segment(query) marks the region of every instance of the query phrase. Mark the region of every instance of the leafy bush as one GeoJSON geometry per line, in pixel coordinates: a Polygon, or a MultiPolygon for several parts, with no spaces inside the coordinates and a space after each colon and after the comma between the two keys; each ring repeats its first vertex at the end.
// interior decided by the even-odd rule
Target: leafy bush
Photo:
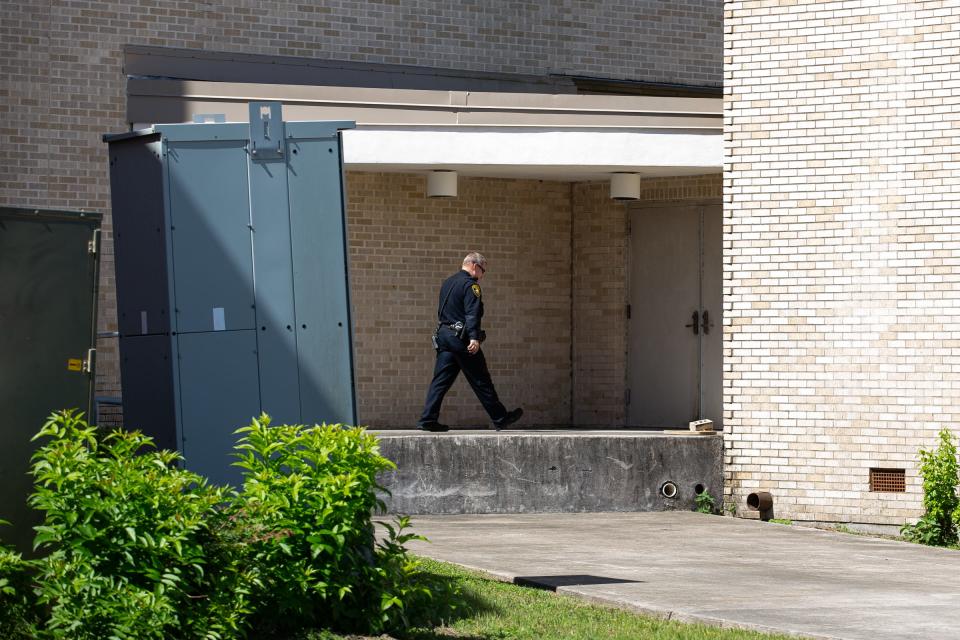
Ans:
{"type": "Polygon", "coordinates": [[[99,432],[85,423],[79,414],[70,411],[53,414],[36,437],[47,439],[32,458],[36,489],[30,503],[45,515],[34,545],[50,552],[36,563],[39,603],[50,609],[41,637],[81,640],[111,638],[236,638],[246,606],[243,590],[224,591],[221,576],[205,555],[212,525],[221,517],[216,508],[228,498],[223,489],[211,487],[199,476],[176,466],[180,458],[175,452],[152,450],[152,440],[139,432],[99,432]]]}
{"type": "Polygon", "coordinates": [[[395,466],[379,454],[376,439],[361,429],[334,426],[272,426],[266,415],[239,431],[238,464],[245,472],[242,492],[209,486],[203,478],[179,467],[179,454],[154,450],[151,439],[138,432],[102,432],[84,422],[81,414],[69,411],[52,414],[35,439],[45,440],[33,457],[34,492],[30,503],[45,515],[34,544],[47,555],[29,562],[0,547],[0,640],[51,639],[182,639],[225,640],[319,626],[373,632],[410,626],[412,616],[438,616],[451,612],[449,587],[435,582],[406,551],[403,544],[418,537],[406,532],[409,520],[400,517],[377,543],[371,514],[385,506],[378,496],[377,474],[395,466]],[[431,586],[444,595],[439,604],[431,600],[431,586]]]}
{"type": "MultiPolygon", "coordinates": [[[[36,636],[35,627],[39,615],[32,596],[29,574],[29,563],[23,560],[21,555],[6,547],[0,545],[0,640],[27,640],[36,636]]],[[[9,524],[4,521],[0,520],[0,524],[9,524]]]]}
{"type": "Polygon", "coordinates": [[[716,500],[705,488],[703,491],[695,496],[695,511],[700,513],[711,514],[716,513],[717,509],[716,500]]]}
{"type": "Polygon", "coordinates": [[[245,540],[246,564],[256,576],[257,629],[263,633],[310,626],[328,626],[339,629],[375,632],[408,624],[406,612],[418,599],[430,598],[429,588],[417,581],[417,563],[408,557],[402,544],[417,537],[403,532],[409,521],[400,518],[396,527],[389,526],[386,541],[376,544],[371,513],[385,509],[377,494],[376,474],[396,467],[379,453],[376,438],[362,429],[328,425],[309,427],[298,425],[271,426],[266,415],[237,431],[241,436],[237,465],[244,469],[244,481],[231,520],[238,539],[245,540]]]}
{"type": "Polygon", "coordinates": [[[920,472],[923,478],[924,496],[923,500],[924,514],[917,523],[904,525],[900,533],[908,540],[934,546],[948,546],[956,544],[958,540],[957,529],[960,501],[957,494],[958,476],[957,449],[950,431],[944,427],[939,433],[939,444],[935,450],[930,451],[923,449],[919,449],[920,465],[920,472]]]}

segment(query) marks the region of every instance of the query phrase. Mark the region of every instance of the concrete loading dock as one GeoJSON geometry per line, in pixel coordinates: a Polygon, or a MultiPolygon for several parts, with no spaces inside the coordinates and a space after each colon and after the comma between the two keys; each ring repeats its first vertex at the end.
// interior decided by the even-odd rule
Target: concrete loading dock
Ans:
{"type": "Polygon", "coordinates": [[[392,495],[386,500],[390,511],[409,514],[450,514],[693,510],[697,493],[707,491],[720,505],[723,497],[722,438],[717,435],[677,435],[635,430],[601,430],[591,431],[558,429],[500,432],[467,430],[435,435],[406,431],[379,431],[381,452],[398,465],[397,471],[385,474],[381,480],[392,495]]]}

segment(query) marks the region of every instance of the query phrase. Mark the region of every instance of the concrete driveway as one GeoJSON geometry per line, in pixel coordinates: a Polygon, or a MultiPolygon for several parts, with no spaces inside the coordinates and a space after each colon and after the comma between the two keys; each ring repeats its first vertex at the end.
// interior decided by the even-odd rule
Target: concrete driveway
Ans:
{"type": "Polygon", "coordinates": [[[803,637],[860,640],[960,640],[960,553],[881,539],[757,521],[685,512],[653,513],[608,513],[414,516],[413,530],[431,539],[409,545],[415,553],[477,569],[509,581],[552,588],[559,592],[671,619],[792,634],[803,637]]]}

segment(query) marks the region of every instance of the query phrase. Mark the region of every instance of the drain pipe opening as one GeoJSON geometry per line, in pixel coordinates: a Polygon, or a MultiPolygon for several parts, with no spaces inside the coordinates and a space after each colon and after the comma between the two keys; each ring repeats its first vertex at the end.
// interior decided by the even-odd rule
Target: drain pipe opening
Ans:
{"type": "Polygon", "coordinates": [[[751,509],[759,511],[761,521],[769,521],[773,516],[773,498],[770,493],[761,491],[749,494],[747,498],[747,504],[751,509]]]}
{"type": "Polygon", "coordinates": [[[678,492],[677,486],[674,482],[670,481],[666,481],[661,485],[660,490],[661,495],[667,498],[672,499],[676,497],[678,492]]]}

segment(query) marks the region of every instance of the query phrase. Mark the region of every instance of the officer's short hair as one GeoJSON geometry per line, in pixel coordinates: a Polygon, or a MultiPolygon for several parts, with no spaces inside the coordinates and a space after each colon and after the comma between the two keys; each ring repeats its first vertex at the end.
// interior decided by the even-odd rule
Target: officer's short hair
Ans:
{"type": "Polygon", "coordinates": [[[462,264],[465,266],[471,264],[476,264],[485,267],[487,262],[486,258],[481,254],[477,252],[469,252],[464,258],[462,264]]]}

